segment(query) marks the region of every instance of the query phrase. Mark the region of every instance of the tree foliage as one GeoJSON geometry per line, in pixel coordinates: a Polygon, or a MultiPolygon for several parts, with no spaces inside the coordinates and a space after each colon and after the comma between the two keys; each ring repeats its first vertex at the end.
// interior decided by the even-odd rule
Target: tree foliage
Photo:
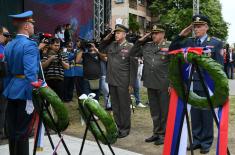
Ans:
{"type": "MultiPolygon", "coordinates": [[[[157,22],[160,23],[164,24],[166,27],[166,32],[167,38],[171,40],[173,38],[183,29],[187,26],[192,22],[193,11],[192,6],[193,8],[193,0],[152,0],[152,4],[150,7],[150,9],[154,16],[156,16],[158,20],[157,22]]],[[[228,35],[228,23],[226,23],[223,19],[221,11],[222,10],[221,5],[219,0],[200,0],[200,13],[209,17],[211,21],[211,24],[209,32],[210,35],[217,37],[225,41],[228,35]]]]}
{"type": "Polygon", "coordinates": [[[137,21],[136,17],[131,14],[129,16],[129,29],[133,31],[131,32],[138,32],[140,28],[140,25],[137,21]]]}

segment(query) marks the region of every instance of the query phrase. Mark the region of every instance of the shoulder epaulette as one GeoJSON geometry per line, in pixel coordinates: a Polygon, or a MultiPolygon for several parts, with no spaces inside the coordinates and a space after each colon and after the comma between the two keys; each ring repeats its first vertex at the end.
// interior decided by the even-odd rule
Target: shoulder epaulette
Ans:
{"type": "Polygon", "coordinates": [[[133,46],[135,44],[128,42],[129,45],[133,46]]]}
{"type": "Polygon", "coordinates": [[[207,42],[210,42],[211,41],[211,37],[209,35],[207,38],[207,42]]]}
{"type": "Polygon", "coordinates": [[[210,37],[218,41],[220,41],[222,40],[216,37],[210,37]]]}
{"type": "Polygon", "coordinates": [[[190,39],[195,39],[195,37],[187,37],[190,39]]]}
{"type": "Polygon", "coordinates": [[[166,41],[165,40],[166,44],[171,44],[171,41],[166,41]]]}

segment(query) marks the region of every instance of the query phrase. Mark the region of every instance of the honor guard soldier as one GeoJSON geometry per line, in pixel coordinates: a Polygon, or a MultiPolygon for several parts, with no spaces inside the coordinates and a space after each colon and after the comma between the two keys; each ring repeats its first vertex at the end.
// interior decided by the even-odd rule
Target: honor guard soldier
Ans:
{"type": "Polygon", "coordinates": [[[6,127],[5,122],[5,112],[7,105],[7,104],[6,100],[2,94],[3,92],[3,80],[4,74],[6,70],[5,71],[4,54],[4,50],[5,46],[8,42],[10,38],[10,35],[7,29],[4,27],[0,25],[0,140],[6,138],[5,127],[6,127]]]}
{"type": "Polygon", "coordinates": [[[130,91],[134,84],[136,79],[137,71],[137,62],[134,58],[130,57],[130,50],[133,45],[126,40],[126,33],[129,31],[126,27],[120,24],[117,24],[114,31],[115,35],[115,41],[111,40],[114,38],[113,32],[106,36],[101,43],[100,50],[108,56],[107,65],[107,75],[106,80],[109,85],[112,107],[113,112],[115,121],[119,130],[118,138],[123,138],[129,135],[131,124],[130,116],[131,116],[130,106],[131,102],[130,95],[130,91]],[[107,44],[106,48],[102,48],[107,44]]]}
{"type": "MultiPolygon", "coordinates": [[[[223,44],[219,39],[210,36],[206,33],[209,29],[210,21],[208,17],[203,15],[194,15],[193,18],[192,24],[183,30],[181,32],[172,43],[170,46],[170,50],[173,50],[188,47],[205,47],[210,48],[211,52],[209,54],[214,60],[223,65],[223,44]],[[195,37],[186,38],[193,30],[195,34],[195,37]]],[[[206,109],[200,109],[193,107],[192,106],[191,110],[192,136],[193,134],[193,149],[200,149],[200,153],[204,154],[208,153],[213,142],[213,117],[211,111],[206,109]]],[[[197,73],[193,73],[193,91],[200,96],[206,97],[206,93],[205,93],[201,84],[199,80],[199,77],[197,73]]]]}
{"type": "Polygon", "coordinates": [[[137,41],[137,42],[134,46],[131,51],[131,56],[143,56],[144,64],[142,76],[143,84],[147,89],[150,109],[151,115],[153,122],[153,135],[145,140],[147,142],[155,142],[156,145],[160,145],[164,143],[165,132],[169,103],[169,91],[168,93],[169,88],[168,69],[169,61],[168,48],[170,44],[169,42],[165,40],[165,31],[162,25],[153,25],[152,32],[148,33],[137,41]]]}
{"type": "Polygon", "coordinates": [[[17,35],[12,41],[8,43],[4,50],[5,58],[7,65],[8,72],[4,82],[5,83],[4,96],[8,99],[8,104],[6,114],[7,127],[9,135],[9,149],[10,155],[29,155],[29,146],[28,137],[30,130],[32,127],[32,114],[33,110],[32,106],[32,92],[33,86],[38,86],[41,84],[38,81],[37,77],[39,69],[39,51],[36,42],[32,41],[29,37],[34,34],[34,26],[33,24],[34,20],[32,19],[33,11],[28,11],[21,14],[13,15],[8,15],[13,19],[13,24],[17,29],[17,35]]]}

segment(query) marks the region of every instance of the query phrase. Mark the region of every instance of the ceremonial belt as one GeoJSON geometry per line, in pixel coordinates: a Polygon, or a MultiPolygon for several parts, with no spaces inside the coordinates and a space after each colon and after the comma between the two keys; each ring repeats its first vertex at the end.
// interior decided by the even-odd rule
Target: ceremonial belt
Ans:
{"type": "Polygon", "coordinates": [[[83,65],[81,64],[75,64],[75,66],[83,67],[83,65]]]}
{"type": "Polygon", "coordinates": [[[25,77],[25,75],[19,74],[15,75],[15,79],[16,78],[24,79],[25,77]]]}

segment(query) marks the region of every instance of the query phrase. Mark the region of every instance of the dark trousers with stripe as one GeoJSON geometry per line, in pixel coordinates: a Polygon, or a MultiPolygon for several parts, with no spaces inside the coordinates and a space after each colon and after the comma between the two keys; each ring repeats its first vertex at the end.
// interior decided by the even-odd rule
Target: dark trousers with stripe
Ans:
{"type": "Polygon", "coordinates": [[[22,100],[8,100],[8,104],[6,112],[7,130],[8,130],[9,138],[9,149],[10,155],[29,155],[29,141],[28,137],[31,131],[32,127],[32,116],[34,115],[30,114],[30,115],[26,113],[26,101],[22,100]]]}
{"type": "Polygon", "coordinates": [[[3,97],[5,96],[0,95],[0,136],[4,136],[2,135],[6,133],[4,131],[5,125],[5,113],[7,105],[7,102],[5,98],[3,97]]]}
{"type": "Polygon", "coordinates": [[[3,81],[4,80],[0,79],[0,139],[2,135],[3,137],[5,133],[4,131],[5,125],[5,113],[7,105],[7,102],[4,96],[2,95],[3,91],[3,81]]]}
{"type": "Polygon", "coordinates": [[[169,94],[167,89],[162,90],[149,88],[147,89],[148,95],[149,103],[151,115],[153,123],[153,135],[157,135],[163,137],[165,137],[165,132],[167,119],[169,103],[169,94]]]}
{"type": "Polygon", "coordinates": [[[111,98],[112,107],[114,118],[120,133],[125,134],[129,134],[131,126],[131,114],[130,105],[131,101],[129,92],[128,87],[129,86],[115,86],[109,85],[111,98]]]}
{"type": "MultiPolygon", "coordinates": [[[[202,145],[200,146],[204,149],[206,149],[210,148],[213,142],[213,116],[211,110],[203,109],[199,109],[192,106],[191,111],[191,122],[192,126],[193,144],[196,145],[202,145]]],[[[204,97],[205,95],[206,94],[202,91],[195,91],[198,95],[204,97]]]]}

